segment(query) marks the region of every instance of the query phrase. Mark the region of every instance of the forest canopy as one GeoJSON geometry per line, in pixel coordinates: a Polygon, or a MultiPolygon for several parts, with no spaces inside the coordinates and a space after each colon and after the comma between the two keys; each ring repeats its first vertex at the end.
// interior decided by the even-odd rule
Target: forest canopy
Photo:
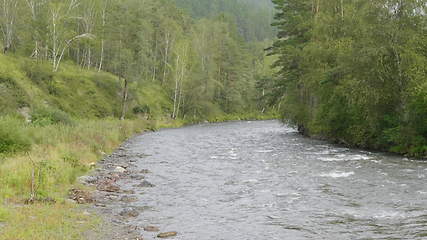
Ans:
{"type": "Polygon", "coordinates": [[[187,10],[194,18],[205,18],[214,17],[223,14],[229,17],[237,24],[239,33],[247,40],[252,41],[261,41],[274,38],[275,33],[274,29],[271,25],[274,13],[273,3],[269,0],[232,0],[234,1],[226,0],[175,0],[178,6],[187,10]]]}
{"type": "Polygon", "coordinates": [[[427,156],[427,17],[427,1],[423,0],[354,0],[350,1],[336,0],[274,0],[277,11],[275,18],[275,25],[278,29],[278,38],[270,52],[278,57],[275,66],[279,72],[274,81],[274,100],[282,105],[283,118],[298,126],[301,131],[308,135],[325,137],[349,145],[386,150],[418,156],[427,156]]]}

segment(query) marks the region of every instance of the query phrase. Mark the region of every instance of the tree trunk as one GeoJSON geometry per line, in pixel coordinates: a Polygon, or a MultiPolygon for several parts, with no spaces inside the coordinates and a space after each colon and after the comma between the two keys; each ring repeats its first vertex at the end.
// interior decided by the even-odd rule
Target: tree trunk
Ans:
{"type": "Polygon", "coordinates": [[[179,67],[179,61],[180,57],[178,54],[176,62],[175,80],[175,84],[174,99],[174,104],[172,118],[175,119],[176,119],[177,106],[178,106],[177,102],[179,86],[179,80],[180,76],[179,71],[178,65],[179,67]]]}
{"type": "Polygon", "coordinates": [[[171,34],[167,33],[166,32],[166,37],[165,35],[166,41],[165,51],[164,60],[164,67],[162,83],[163,85],[166,80],[166,77],[168,61],[169,47],[170,42],[169,35],[171,34]]]}
{"type": "Polygon", "coordinates": [[[101,71],[103,66],[104,57],[105,39],[104,41],[105,34],[106,16],[106,11],[108,3],[109,2],[105,1],[105,4],[102,11],[102,29],[103,27],[102,34],[103,34],[101,42],[101,53],[99,65],[98,70],[99,73],[101,71]]]}
{"type": "Polygon", "coordinates": [[[104,54],[104,39],[102,39],[101,42],[101,53],[99,65],[98,70],[98,72],[101,72],[103,66],[104,54]]]}
{"type": "Polygon", "coordinates": [[[153,57],[153,64],[152,62],[153,68],[152,81],[154,82],[156,80],[157,70],[157,57],[158,43],[157,38],[156,36],[155,43],[155,47],[153,57]]]}
{"type": "MultiPolygon", "coordinates": [[[[122,97],[122,111],[121,115],[120,120],[125,120],[126,113],[127,111],[127,107],[128,91],[128,82],[126,78],[124,78],[124,85],[122,97]]],[[[120,78],[119,76],[119,80],[120,82],[120,78]]]]}
{"type": "Polygon", "coordinates": [[[179,112],[181,107],[181,101],[183,104],[183,83],[185,72],[185,62],[182,62],[181,67],[181,72],[179,86],[178,104],[177,109],[176,117],[178,117],[179,116],[179,112]]]}

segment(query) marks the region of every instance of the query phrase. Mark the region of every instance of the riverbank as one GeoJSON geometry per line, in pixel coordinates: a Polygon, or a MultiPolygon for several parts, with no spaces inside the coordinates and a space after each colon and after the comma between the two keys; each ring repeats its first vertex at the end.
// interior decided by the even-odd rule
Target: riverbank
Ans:
{"type": "MultiPolygon", "coordinates": [[[[322,135],[312,135],[308,133],[305,129],[298,129],[299,134],[300,134],[305,137],[316,140],[324,141],[334,145],[347,148],[356,149],[373,152],[378,152],[392,154],[398,156],[402,156],[408,158],[419,160],[426,160],[427,162],[427,155],[418,154],[410,153],[406,151],[396,151],[392,148],[383,147],[366,145],[361,145],[355,144],[343,138],[331,137],[326,136],[322,135]]],[[[287,121],[283,121],[281,122],[285,122],[287,121]]]]}
{"type": "MultiPolygon", "coordinates": [[[[106,159],[124,142],[136,134],[159,129],[183,126],[193,123],[180,120],[143,120],[139,119],[121,121],[113,119],[99,120],[75,120],[69,124],[54,124],[43,126],[18,122],[12,118],[10,119],[2,119],[3,129],[7,128],[11,131],[5,133],[17,142],[16,146],[26,148],[23,152],[1,156],[0,162],[0,234],[3,240],[39,240],[82,239],[88,232],[95,233],[104,227],[111,229],[111,225],[95,212],[91,213],[85,205],[80,205],[75,201],[70,199],[70,189],[77,189],[91,193],[96,190],[96,186],[86,186],[77,180],[82,175],[98,173],[97,164],[99,160],[106,159]]],[[[224,115],[208,121],[211,122],[220,122],[229,120],[260,119],[271,118],[275,115],[264,115],[248,114],[244,116],[224,115]]]]}
{"type": "Polygon", "coordinates": [[[90,229],[96,229],[100,221],[99,217],[87,213],[84,209],[68,199],[68,190],[79,185],[75,180],[80,176],[88,173],[94,168],[98,160],[110,154],[124,141],[135,134],[165,127],[174,127],[182,125],[182,121],[154,121],[132,120],[121,121],[113,119],[109,120],[95,120],[77,121],[71,125],[58,124],[41,127],[28,124],[16,126],[12,126],[9,120],[8,125],[15,130],[15,134],[23,136],[32,146],[27,152],[2,157],[0,167],[0,234],[4,240],[26,239],[37,240],[81,239],[84,232],[90,229]]]}
{"type": "MultiPolygon", "coordinates": [[[[90,190],[78,189],[74,189],[74,199],[78,199],[82,203],[89,203],[88,210],[89,211],[102,219],[100,225],[85,232],[85,240],[102,240],[106,239],[113,240],[119,240],[126,239],[139,240],[144,238],[141,234],[143,227],[131,223],[127,220],[137,217],[144,211],[144,207],[135,207],[132,204],[138,201],[138,195],[144,194],[143,189],[154,187],[153,184],[145,180],[145,175],[151,173],[146,169],[138,170],[136,163],[146,157],[144,154],[137,153],[133,153],[126,147],[130,145],[135,141],[134,137],[125,142],[112,154],[102,159],[94,172],[90,175],[80,177],[79,182],[85,185],[90,190]],[[133,188],[125,188],[120,185],[124,182],[134,186],[133,188]],[[136,192],[137,188],[141,192],[136,192]]],[[[152,231],[157,230],[153,226],[152,231]]]]}

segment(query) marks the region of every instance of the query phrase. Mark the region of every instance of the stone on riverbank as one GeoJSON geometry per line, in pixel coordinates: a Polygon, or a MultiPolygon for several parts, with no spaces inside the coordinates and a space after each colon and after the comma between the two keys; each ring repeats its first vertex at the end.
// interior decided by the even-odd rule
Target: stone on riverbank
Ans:
{"type": "Polygon", "coordinates": [[[143,175],[139,175],[135,174],[133,175],[131,175],[130,178],[135,180],[139,180],[137,181],[142,180],[145,178],[143,175]]]}
{"type": "Polygon", "coordinates": [[[96,183],[98,180],[98,178],[94,176],[82,176],[78,178],[77,177],[77,182],[81,184],[96,184],[96,183]]]}
{"type": "Polygon", "coordinates": [[[120,192],[120,187],[118,187],[118,186],[111,183],[102,183],[98,185],[97,188],[99,191],[110,192],[120,192]]]}
{"type": "Polygon", "coordinates": [[[118,168],[117,166],[114,170],[114,172],[119,173],[125,173],[127,170],[123,167],[118,166],[118,168]]]}
{"type": "Polygon", "coordinates": [[[161,233],[156,236],[159,238],[165,238],[177,236],[177,232],[164,232],[166,233],[161,233]]]}
{"type": "Polygon", "coordinates": [[[155,185],[145,180],[140,183],[141,184],[136,185],[136,187],[155,187],[155,185]]]}
{"type": "Polygon", "coordinates": [[[120,216],[129,218],[133,217],[137,217],[139,216],[139,212],[134,208],[127,208],[123,209],[120,213],[120,216]]]}
{"type": "Polygon", "coordinates": [[[139,199],[135,196],[124,196],[119,200],[122,202],[128,203],[137,202],[138,200],[139,199]]]}
{"type": "Polygon", "coordinates": [[[79,204],[84,204],[91,203],[95,202],[95,200],[91,193],[88,191],[77,189],[71,189],[69,192],[69,198],[75,201],[79,204]]]}
{"type": "Polygon", "coordinates": [[[161,230],[157,227],[153,226],[146,226],[145,228],[144,226],[144,231],[149,232],[158,232],[161,230]]]}

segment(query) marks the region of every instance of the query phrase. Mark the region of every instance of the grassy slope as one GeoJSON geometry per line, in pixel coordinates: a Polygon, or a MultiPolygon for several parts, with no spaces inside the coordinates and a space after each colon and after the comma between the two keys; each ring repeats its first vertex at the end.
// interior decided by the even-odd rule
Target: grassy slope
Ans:
{"type": "MultiPolygon", "coordinates": [[[[59,73],[52,73],[51,66],[47,63],[38,63],[27,58],[7,56],[0,54],[0,114],[15,113],[17,109],[28,107],[32,109],[43,107],[58,109],[70,114],[72,117],[89,119],[94,118],[116,117],[120,114],[121,90],[121,84],[115,76],[108,73],[102,72],[83,70],[79,67],[72,64],[62,64],[59,73]]],[[[131,96],[133,100],[129,108],[131,111],[133,107],[147,103],[152,110],[159,115],[161,109],[167,109],[171,108],[171,104],[165,93],[158,85],[152,84],[139,89],[144,89],[138,91],[136,86],[131,92],[131,96]]]]}

